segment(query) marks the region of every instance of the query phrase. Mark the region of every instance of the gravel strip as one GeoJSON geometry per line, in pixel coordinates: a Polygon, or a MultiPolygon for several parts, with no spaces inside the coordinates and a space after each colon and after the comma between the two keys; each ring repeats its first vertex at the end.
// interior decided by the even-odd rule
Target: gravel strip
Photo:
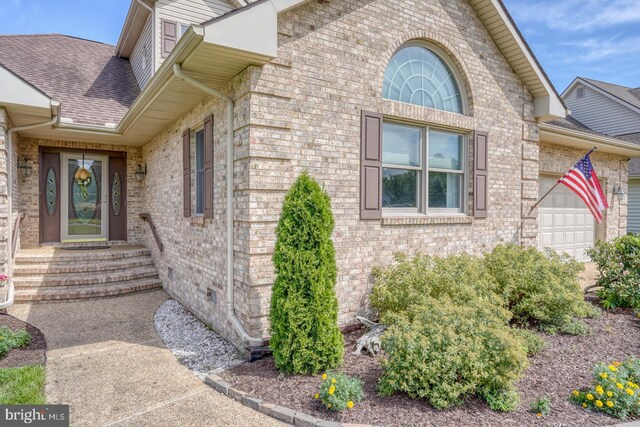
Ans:
{"type": "Polygon", "coordinates": [[[233,360],[238,359],[240,355],[235,347],[205,325],[176,300],[170,299],[163,303],[156,311],[154,318],[155,327],[166,346],[177,358],[181,362],[203,380],[209,372],[218,368],[225,367],[233,360]]]}

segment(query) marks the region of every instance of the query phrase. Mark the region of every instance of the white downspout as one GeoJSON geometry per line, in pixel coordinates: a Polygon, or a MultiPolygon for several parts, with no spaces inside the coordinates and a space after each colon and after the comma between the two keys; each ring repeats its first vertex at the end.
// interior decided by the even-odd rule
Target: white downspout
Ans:
{"type": "Polygon", "coordinates": [[[203,83],[188,76],[183,73],[180,64],[173,64],[174,75],[178,78],[200,89],[205,92],[226,102],[227,122],[226,145],[226,187],[227,219],[226,223],[227,233],[226,263],[227,267],[226,286],[226,295],[227,299],[226,308],[227,316],[234,328],[249,348],[262,346],[262,339],[248,336],[248,334],[236,316],[234,310],[234,257],[233,253],[234,243],[233,217],[234,207],[234,197],[233,193],[234,187],[234,176],[233,172],[234,166],[234,102],[232,98],[225,94],[203,83]]]}
{"type": "MultiPolygon", "coordinates": [[[[12,206],[13,202],[12,197],[13,173],[13,158],[12,137],[13,133],[40,127],[52,125],[56,123],[58,119],[58,115],[54,114],[52,118],[44,122],[12,127],[6,130],[7,174],[8,215],[8,223],[7,250],[7,273],[11,278],[13,271],[13,255],[12,251],[13,241],[13,211],[12,206]]],[[[5,309],[13,304],[14,294],[14,287],[11,281],[7,300],[0,305],[0,309],[5,309]]]]}
{"type": "Polygon", "coordinates": [[[136,0],[139,5],[147,9],[151,13],[152,29],[152,63],[153,75],[157,71],[156,64],[156,36],[157,28],[156,30],[155,12],[155,8],[152,8],[141,0],[136,0]]]}

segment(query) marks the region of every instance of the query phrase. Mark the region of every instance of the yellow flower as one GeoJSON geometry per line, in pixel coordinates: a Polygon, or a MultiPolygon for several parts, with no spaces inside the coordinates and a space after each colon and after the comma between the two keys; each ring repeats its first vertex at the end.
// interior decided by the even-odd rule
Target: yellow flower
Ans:
{"type": "Polygon", "coordinates": [[[633,396],[635,394],[633,390],[628,388],[626,390],[627,394],[630,394],[628,395],[633,396]]]}
{"type": "Polygon", "coordinates": [[[619,383],[616,383],[616,387],[619,389],[623,389],[624,388],[623,384],[619,383]]]}
{"type": "Polygon", "coordinates": [[[606,405],[610,408],[611,408],[615,405],[614,404],[612,401],[608,400],[607,399],[606,405]]]}
{"type": "Polygon", "coordinates": [[[326,380],[327,379],[327,375],[328,374],[324,373],[322,375],[322,380],[326,380]]]}
{"type": "Polygon", "coordinates": [[[332,405],[330,402],[327,406],[328,409],[329,407],[329,410],[332,406],[332,405]]]}
{"type": "Polygon", "coordinates": [[[606,393],[608,397],[612,397],[613,395],[614,394],[610,391],[607,391],[606,393]]]}
{"type": "Polygon", "coordinates": [[[585,408],[587,407],[587,404],[586,403],[582,403],[582,407],[585,408]]]}
{"type": "Polygon", "coordinates": [[[572,394],[576,397],[580,395],[578,394],[580,394],[578,390],[573,390],[572,394]]]}
{"type": "Polygon", "coordinates": [[[603,405],[602,401],[598,400],[596,400],[595,403],[595,405],[599,408],[603,406],[603,405]]]}
{"type": "Polygon", "coordinates": [[[602,395],[604,393],[603,389],[599,384],[595,389],[595,390],[597,394],[602,395]]]}
{"type": "Polygon", "coordinates": [[[319,399],[319,395],[317,392],[314,397],[315,399],[319,399]]]}
{"type": "Polygon", "coordinates": [[[329,396],[330,395],[333,395],[335,391],[335,386],[331,386],[328,391],[329,396]]]}
{"type": "Polygon", "coordinates": [[[542,417],[542,413],[537,413],[537,417],[542,417]]]}
{"type": "Polygon", "coordinates": [[[604,372],[600,374],[600,376],[602,379],[606,379],[608,377],[607,373],[604,373],[604,372]]]}
{"type": "Polygon", "coordinates": [[[612,362],[612,365],[616,366],[614,367],[618,367],[622,364],[619,362],[612,362]]]}
{"type": "Polygon", "coordinates": [[[590,394],[586,394],[588,395],[586,396],[588,400],[593,400],[594,398],[594,396],[593,395],[589,393],[590,394]]]}
{"type": "Polygon", "coordinates": [[[336,383],[336,379],[334,378],[331,380],[332,384],[335,384],[336,383]]]}
{"type": "Polygon", "coordinates": [[[353,401],[348,401],[347,404],[347,408],[351,409],[351,407],[352,409],[354,405],[353,401]]]}
{"type": "Polygon", "coordinates": [[[609,369],[613,372],[616,372],[617,370],[617,368],[613,365],[609,365],[609,369]]]}

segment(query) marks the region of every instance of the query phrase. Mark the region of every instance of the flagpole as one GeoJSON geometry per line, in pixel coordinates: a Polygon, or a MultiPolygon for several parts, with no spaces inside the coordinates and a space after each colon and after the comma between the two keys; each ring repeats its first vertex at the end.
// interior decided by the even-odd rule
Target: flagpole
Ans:
{"type": "MultiPolygon", "coordinates": [[[[555,185],[548,190],[530,209],[528,213],[525,218],[528,218],[531,213],[548,195],[561,183],[559,179],[555,185]]],[[[598,147],[594,146],[587,154],[581,157],[581,159],[588,156],[598,149],[598,147]]]]}

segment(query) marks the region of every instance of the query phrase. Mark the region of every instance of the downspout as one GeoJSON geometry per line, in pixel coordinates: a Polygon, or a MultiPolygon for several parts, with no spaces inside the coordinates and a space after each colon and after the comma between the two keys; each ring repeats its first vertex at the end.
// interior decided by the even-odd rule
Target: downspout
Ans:
{"type": "Polygon", "coordinates": [[[155,12],[155,8],[152,8],[141,0],[136,0],[139,5],[145,8],[149,11],[151,15],[152,27],[152,63],[153,75],[157,71],[156,66],[156,31],[155,12]]]}
{"type": "MultiPolygon", "coordinates": [[[[54,125],[58,119],[58,114],[54,114],[52,118],[44,122],[12,127],[6,130],[7,162],[7,184],[8,206],[8,228],[9,230],[7,238],[7,275],[11,277],[13,272],[13,255],[12,251],[13,229],[12,196],[13,174],[13,169],[12,165],[13,159],[12,137],[13,133],[40,127],[54,125]]],[[[11,280],[8,295],[6,302],[0,304],[0,309],[5,309],[13,304],[14,294],[14,286],[11,280]]]]}
{"type": "Polygon", "coordinates": [[[227,219],[226,223],[227,233],[226,263],[227,267],[226,276],[226,309],[227,317],[236,331],[247,345],[250,351],[255,350],[262,346],[262,339],[249,336],[237,317],[234,310],[234,257],[233,253],[234,243],[233,217],[234,203],[234,178],[233,173],[234,153],[234,102],[231,97],[207,85],[184,74],[180,64],[173,64],[173,72],[176,77],[200,89],[205,92],[222,100],[226,103],[227,122],[226,143],[226,187],[227,219]]]}

